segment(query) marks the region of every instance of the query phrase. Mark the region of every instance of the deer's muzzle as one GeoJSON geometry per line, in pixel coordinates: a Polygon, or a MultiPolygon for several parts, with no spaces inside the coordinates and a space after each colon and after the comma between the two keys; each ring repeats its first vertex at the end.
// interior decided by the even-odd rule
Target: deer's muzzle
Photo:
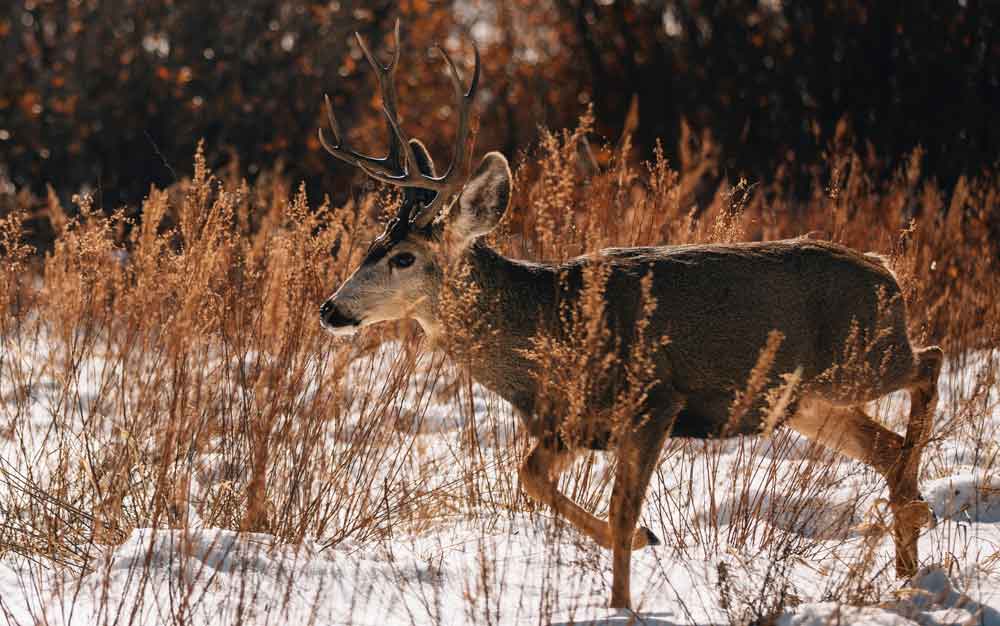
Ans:
{"type": "Polygon", "coordinates": [[[344,314],[331,300],[327,300],[320,308],[321,325],[327,330],[337,334],[349,334],[353,333],[362,321],[344,314]]]}

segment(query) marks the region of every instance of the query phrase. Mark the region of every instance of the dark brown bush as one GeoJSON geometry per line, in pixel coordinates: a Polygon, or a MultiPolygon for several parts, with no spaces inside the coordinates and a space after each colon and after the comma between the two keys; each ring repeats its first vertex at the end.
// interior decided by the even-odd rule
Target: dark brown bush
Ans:
{"type": "Polygon", "coordinates": [[[315,140],[323,92],[329,91],[346,122],[357,128],[357,139],[373,150],[383,140],[369,73],[350,34],[357,29],[385,53],[395,17],[403,18],[405,55],[401,89],[404,121],[414,135],[431,138],[432,149],[446,149],[450,131],[447,87],[438,61],[425,54],[436,40],[467,55],[471,40],[479,42],[488,90],[480,99],[480,146],[503,149],[509,156],[536,139],[538,127],[567,128],[592,102],[598,136],[618,137],[633,93],[641,104],[636,155],[649,159],[659,139],[673,162],[681,157],[674,150],[690,129],[694,138],[710,132],[720,152],[715,178],[770,180],[780,171],[800,198],[807,193],[830,144],[858,151],[872,178],[881,181],[903,163],[897,159],[922,145],[926,169],[946,188],[994,163],[1000,151],[1000,131],[991,119],[1000,106],[1000,44],[996,3],[978,1],[897,5],[873,2],[765,2],[738,0],[716,3],[556,0],[455,3],[268,0],[222,4],[186,1],[51,2],[16,0],[0,7],[0,178],[42,196],[50,183],[64,203],[82,187],[94,193],[98,207],[138,206],[150,183],[163,187],[175,182],[199,139],[205,139],[211,166],[237,160],[248,177],[280,165],[292,180],[305,180],[312,196],[326,191],[344,200],[355,173],[332,163],[315,140]]]}

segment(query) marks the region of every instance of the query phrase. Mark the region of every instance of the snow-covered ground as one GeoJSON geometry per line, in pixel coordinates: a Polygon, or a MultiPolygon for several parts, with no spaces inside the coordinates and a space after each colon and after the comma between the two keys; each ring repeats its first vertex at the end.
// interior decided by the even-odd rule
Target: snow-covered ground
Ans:
{"type": "MultiPolygon", "coordinates": [[[[542,511],[494,508],[477,515],[460,510],[450,521],[361,541],[350,539],[331,545],[316,537],[293,546],[269,536],[208,527],[192,512],[186,528],[137,528],[118,546],[101,548],[85,574],[41,559],[33,561],[10,554],[0,560],[0,623],[23,624],[424,624],[605,623],[688,624],[743,623],[777,617],[779,624],[1000,624],[1000,477],[992,474],[1000,416],[995,385],[974,424],[951,419],[978,382],[977,374],[993,356],[979,355],[943,373],[938,422],[948,428],[926,454],[921,489],[940,521],[920,538],[921,573],[906,584],[893,579],[891,536],[884,532],[886,489],[880,477],[852,461],[829,460],[796,435],[781,431],[769,439],[746,438],[720,442],[671,441],[650,489],[642,521],[663,540],[663,545],[633,554],[632,595],[636,613],[607,609],[612,570],[607,553],[542,511]]],[[[38,380],[31,391],[33,406],[15,438],[0,437],[0,460],[44,480],[47,446],[55,426],[48,381],[38,380]]],[[[468,429],[453,405],[426,403],[427,393],[405,393],[402,407],[414,415],[415,437],[427,458],[447,459],[468,429]]],[[[498,399],[474,388],[471,408],[509,418],[508,430],[484,432],[485,467],[509,473],[513,417],[498,399]]],[[[384,375],[400,350],[388,345],[350,369],[345,380],[384,375]]],[[[872,409],[898,429],[905,402],[896,396],[872,409]]],[[[592,504],[601,515],[608,495],[591,486],[592,504]]],[[[411,391],[426,384],[428,374],[419,368],[410,383],[411,391]]],[[[579,463],[596,462],[592,475],[603,476],[603,459],[583,459],[579,463]]],[[[74,401],[95,403],[101,394],[95,389],[74,401]]],[[[11,392],[0,380],[0,399],[11,392]]],[[[13,416],[0,414],[0,430],[13,416]]],[[[195,461],[211,467],[211,457],[195,461]]]]}

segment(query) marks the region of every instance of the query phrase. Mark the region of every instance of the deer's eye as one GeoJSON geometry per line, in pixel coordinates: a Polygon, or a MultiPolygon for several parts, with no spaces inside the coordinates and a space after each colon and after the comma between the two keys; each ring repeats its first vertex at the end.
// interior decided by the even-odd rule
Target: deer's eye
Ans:
{"type": "Polygon", "coordinates": [[[390,258],[390,265],[397,268],[405,268],[411,266],[415,260],[414,254],[407,252],[403,252],[390,258]]]}

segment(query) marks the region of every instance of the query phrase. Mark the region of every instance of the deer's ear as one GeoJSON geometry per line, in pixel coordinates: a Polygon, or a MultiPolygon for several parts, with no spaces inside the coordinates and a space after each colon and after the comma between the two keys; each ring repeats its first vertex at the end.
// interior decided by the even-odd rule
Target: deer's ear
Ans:
{"type": "Polygon", "coordinates": [[[506,158],[500,152],[491,152],[484,156],[477,170],[465,186],[458,200],[452,207],[447,224],[447,229],[456,241],[467,246],[476,238],[493,230],[502,218],[510,203],[512,184],[511,172],[506,158]]]}
{"type": "Polygon", "coordinates": [[[437,176],[433,160],[424,144],[418,139],[412,137],[409,141],[414,153],[419,171],[426,176],[436,177],[437,176]]]}
{"type": "MultiPolygon", "coordinates": [[[[416,161],[417,168],[423,176],[433,177],[437,176],[433,160],[424,144],[418,139],[412,137],[409,142],[416,161]]],[[[411,206],[419,203],[428,204],[434,199],[435,193],[431,190],[419,188],[406,188],[404,191],[404,203],[411,206]]]]}

